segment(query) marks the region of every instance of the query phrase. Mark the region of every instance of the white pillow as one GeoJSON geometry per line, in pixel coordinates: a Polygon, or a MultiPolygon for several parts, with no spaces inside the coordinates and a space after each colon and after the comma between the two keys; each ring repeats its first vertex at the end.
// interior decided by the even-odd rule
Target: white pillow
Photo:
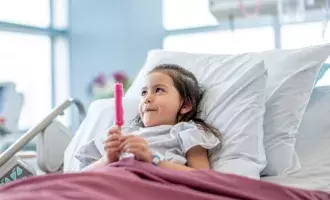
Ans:
{"type": "Polygon", "coordinates": [[[261,174],[270,176],[290,174],[297,172],[301,167],[296,153],[294,148],[296,139],[295,135],[297,132],[313,88],[315,79],[320,69],[321,65],[327,58],[330,54],[330,45],[321,45],[312,47],[294,50],[276,50],[259,53],[251,53],[258,59],[263,59],[268,70],[268,75],[266,95],[267,96],[265,117],[264,124],[264,144],[266,152],[267,162],[268,164],[261,174]]]}
{"type": "Polygon", "coordinates": [[[140,96],[140,92],[145,77],[148,72],[157,65],[166,63],[177,64],[187,69],[195,74],[201,84],[205,86],[208,90],[206,94],[204,108],[206,121],[219,129],[223,136],[222,152],[210,152],[210,160],[213,169],[218,171],[237,174],[254,178],[260,178],[259,174],[266,164],[265,154],[263,144],[263,117],[265,109],[264,104],[265,103],[264,90],[266,86],[267,73],[264,67],[263,62],[254,60],[248,55],[222,56],[218,55],[194,54],[154,50],[149,52],[147,60],[144,66],[125,95],[129,97],[135,98],[140,96]]]}
{"type": "MultiPolygon", "coordinates": [[[[80,126],[67,148],[64,155],[64,172],[72,172],[79,171],[79,162],[74,156],[77,149],[81,146],[88,143],[90,141],[95,138],[97,134],[101,133],[108,128],[114,124],[114,111],[115,111],[113,98],[109,99],[106,99],[94,101],[90,106],[86,117],[80,126]]],[[[140,99],[133,98],[129,98],[123,97],[124,117],[124,124],[126,125],[130,123],[136,116],[138,112],[138,104],[140,99]]]]}
{"type": "Polygon", "coordinates": [[[296,137],[297,140],[295,148],[302,167],[300,171],[294,174],[287,176],[279,176],[263,177],[264,180],[293,187],[302,188],[312,190],[321,190],[330,192],[330,126],[330,122],[329,118],[330,114],[330,89],[329,85],[324,87],[318,87],[314,88],[307,106],[296,137]]]}
{"type": "MultiPolygon", "coordinates": [[[[300,125],[299,130],[299,138],[309,139],[314,140],[322,140],[322,138],[327,136],[330,137],[330,117],[329,119],[330,113],[330,86],[321,86],[314,88],[309,102],[300,125]]],[[[306,153],[310,149],[302,146],[301,149],[304,149],[306,153]]],[[[328,156],[330,157],[330,153],[328,156]]]]}

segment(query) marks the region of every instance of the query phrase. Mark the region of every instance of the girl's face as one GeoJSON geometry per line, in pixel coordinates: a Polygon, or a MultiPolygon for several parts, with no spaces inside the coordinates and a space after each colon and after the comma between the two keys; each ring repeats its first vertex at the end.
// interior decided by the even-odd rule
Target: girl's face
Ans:
{"type": "Polygon", "coordinates": [[[184,112],[181,108],[182,101],[180,95],[174,85],[172,78],[165,73],[159,72],[153,72],[148,75],[144,86],[141,92],[141,99],[139,107],[139,113],[145,127],[148,127],[162,125],[172,125],[176,124],[177,117],[180,113],[184,112]]]}

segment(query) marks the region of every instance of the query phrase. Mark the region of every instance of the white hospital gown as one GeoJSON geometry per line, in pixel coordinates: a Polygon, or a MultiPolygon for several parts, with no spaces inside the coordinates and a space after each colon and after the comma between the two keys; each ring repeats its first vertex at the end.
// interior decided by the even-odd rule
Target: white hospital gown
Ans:
{"type": "MultiPolygon", "coordinates": [[[[175,125],[163,125],[145,128],[131,126],[131,127],[122,127],[123,136],[129,133],[132,134],[137,135],[143,138],[148,142],[148,146],[151,151],[164,157],[165,160],[175,163],[185,165],[187,161],[186,156],[187,151],[192,148],[199,145],[206,149],[211,150],[215,148],[220,148],[220,140],[213,134],[205,131],[193,122],[181,122],[175,125]]],[[[95,161],[101,158],[105,153],[104,148],[97,148],[97,137],[88,143],[79,147],[74,157],[80,161],[80,170],[86,167],[95,161]]],[[[104,140],[107,134],[106,130],[100,138],[104,140]]]]}

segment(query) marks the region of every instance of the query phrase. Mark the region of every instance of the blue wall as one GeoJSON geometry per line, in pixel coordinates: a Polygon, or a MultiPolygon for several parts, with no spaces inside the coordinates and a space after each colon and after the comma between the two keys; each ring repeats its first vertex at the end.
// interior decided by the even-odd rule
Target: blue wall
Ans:
{"type": "Polygon", "coordinates": [[[145,60],[148,50],[156,48],[162,48],[162,42],[164,31],[162,24],[162,12],[160,0],[72,0],[70,7],[70,29],[71,45],[70,54],[71,58],[70,63],[70,96],[82,100],[86,107],[90,104],[90,99],[86,93],[86,88],[91,79],[100,72],[104,72],[110,74],[117,70],[124,70],[133,78],[138,72],[145,60]]]}

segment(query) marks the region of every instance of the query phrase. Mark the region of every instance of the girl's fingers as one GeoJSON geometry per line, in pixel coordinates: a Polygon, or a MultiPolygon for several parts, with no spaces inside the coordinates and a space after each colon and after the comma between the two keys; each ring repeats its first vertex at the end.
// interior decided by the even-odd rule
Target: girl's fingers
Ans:
{"type": "MultiPolygon", "coordinates": [[[[116,155],[118,156],[120,152],[126,152],[131,153],[135,155],[136,159],[147,162],[151,162],[152,158],[151,154],[149,150],[148,143],[144,139],[139,137],[135,135],[122,136],[119,134],[109,134],[109,135],[105,141],[105,144],[104,148],[108,155],[116,155]]],[[[116,131],[118,127],[112,127],[112,133],[116,131]]]]}
{"type": "Polygon", "coordinates": [[[123,140],[127,140],[131,138],[135,138],[139,136],[133,135],[127,135],[122,137],[123,140]]]}
{"type": "Polygon", "coordinates": [[[121,128],[119,126],[115,125],[113,126],[112,126],[108,132],[108,135],[117,134],[122,135],[121,132],[121,128]]]}
{"type": "Polygon", "coordinates": [[[149,151],[141,150],[141,148],[130,148],[129,151],[129,153],[131,153],[135,155],[136,159],[141,161],[148,162],[152,162],[152,155],[149,151]]]}
{"type": "Polygon", "coordinates": [[[146,149],[144,144],[140,143],[130,143],[132,144],[128,144],[122,147],[121,150],[123,152],[129,152],[131,148],[132,149],[137,149],[141,151],[145,151],[146,149]]]}
{"type": "Polygon", "coordinates": [[[109,135],[103,143],[107,143],[113,141],[120,141],[122,136],[118,134],[111,134],[113,135],[109,135]]]}
{"type": "Polygon", "coordinates": [[[139,137],[135,136],[132,136],[128,137],[124,137],[124,141],[121,144],[121,148],[125,148],[123,147],[131,144],[139,143],[140,144],[144,144],[142,145],[146,148],[148,148],[148,146],[147,142],[143,139],[139,137]]]}
{"type": "Polygon", "coordinates": [[[112,141],[105,143],[105,148],[118,148],[120,146],[121,142],[118,140],[116,141],[112,141]]]}

